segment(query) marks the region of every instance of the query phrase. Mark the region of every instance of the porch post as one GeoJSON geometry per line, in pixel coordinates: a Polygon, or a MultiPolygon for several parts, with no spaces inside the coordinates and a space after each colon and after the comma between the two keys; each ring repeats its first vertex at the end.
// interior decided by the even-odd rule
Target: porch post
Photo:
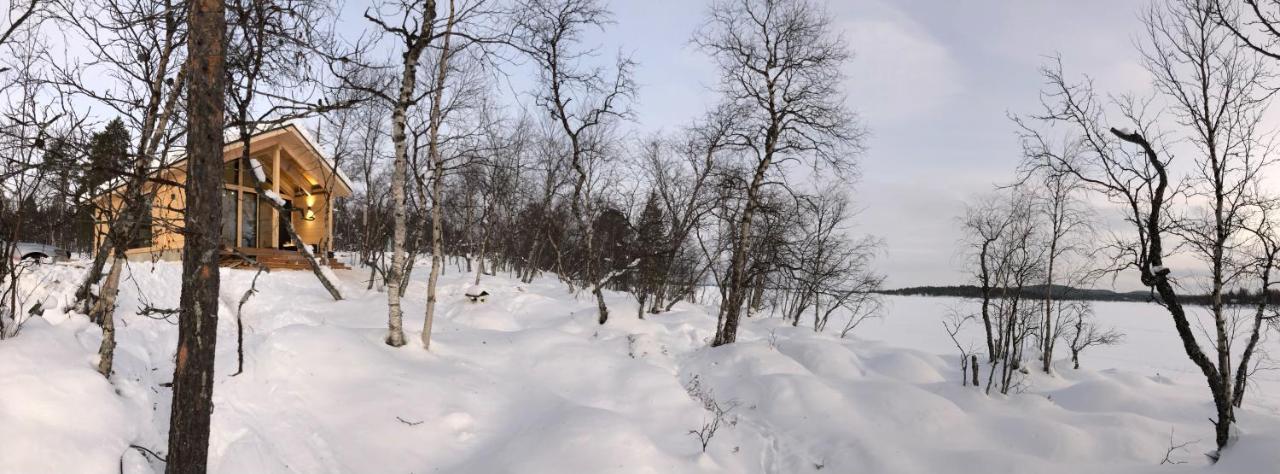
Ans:
{"type": "MultiPolygon", "coordinates": [[[[273,151],[272,168],[272,190],[276,195],[280,195],[280,171],[281,149],[281,145],[276,145],[273,151]]],[[[271,225],[270,228],[271,241],[269,243],[269,248],[278,248],[280,231],[279,224],[279,212],[275,206],[270,206],[271,225]]]]}

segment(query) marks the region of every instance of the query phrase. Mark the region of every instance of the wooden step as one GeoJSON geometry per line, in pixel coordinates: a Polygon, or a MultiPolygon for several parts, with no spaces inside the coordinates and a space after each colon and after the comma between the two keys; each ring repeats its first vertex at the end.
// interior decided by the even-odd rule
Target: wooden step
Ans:
{"type": "MultiPolygon", "coordinates": [[[[310,270],[310,264],[304,256],[294,251],[271,249],[246,249],[242,253],[271,270],[310,270]]],[[[245,262],[242,258],[230,253],[220,254],[220,265],[233,268],[251,268],[255,265],[245,262]]],[[[346,265],[338,261],[321,259],[320,264],[335,269],[350,269],[346,265]]]]}

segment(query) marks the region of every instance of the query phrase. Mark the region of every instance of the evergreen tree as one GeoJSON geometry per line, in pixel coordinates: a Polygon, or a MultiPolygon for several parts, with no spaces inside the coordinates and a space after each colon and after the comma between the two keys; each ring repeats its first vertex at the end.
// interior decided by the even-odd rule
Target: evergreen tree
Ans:
{"type": "MultiPolygon", "coordinates": [[[[625,214],[615,208],[605,208],[595,219],[592,225],[593,229],[590,237],[596,258],[592,264],[603,271],[602,275],[614,272],[623,272],[634,257],[635,252],[630,244],[634,241],[634,234],[630,221],[625,214]]],[[[622,286],[626,284],[627,275],[621,273],[606,283],[614,283],[622,286]]],[[[587,258],[593,257],[582,248],[582,254],[587,258]]]]}
{"type": "Polygon", "coordinates": [[[89,142],[88,168],[83,174],[83,180],[79,191],[86,196],[95,194],[98,187],[131,168],[129,164],[129,154],[130,138],[129,133],[121,119],[117,118],[109,122],[102,131],[94,133],[89,142]]]}
{"type": "Polygon", "coordinates": [[[640,304],[640,315],[643,316],[645,302],[657,293],[657,283],[661,277],[660,273],[665,267],[664,263],[673,256],[668,254],[668,225],[657,194],[651,191],[641,214],[636,229],[636,237],[633,252],[639,260],[635,280],[635,292],[640,304]]]}

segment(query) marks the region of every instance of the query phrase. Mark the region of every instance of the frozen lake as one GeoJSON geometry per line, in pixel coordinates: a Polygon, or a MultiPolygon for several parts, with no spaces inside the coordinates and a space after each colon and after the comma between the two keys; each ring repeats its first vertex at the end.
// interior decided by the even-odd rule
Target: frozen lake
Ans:
{"type": "MultiPolygon", "coordinates": [[[[1203,377],[1184,352],[1171,318],[1164,308],[1152,303],[1120,302],[1093,302],[1096,321],[1102,327],[1112,327],[1124,333],[1124,340],[1118,345],[1088,348],[1081,356],[1082,367],[1094,370],[1118,369],[1151,376],[1159,375],[1187,383],[1203,383],[1203,377]]],[[[854,336],[938,354],[952,360],[959,354],[942,326],[943,319],[956,310],[978,313],[978,299],[914,296],[886,296],[884,318],[866,321],[853,332],[854,336]]],[[[1280,388],[1280,370],[1259,370],[1252,379],[1272,393],[1280,388]]],[[[960,342],[970,341],[977,347],[983,344],[981,320],[966,323],[960,342]]],[[[1276,353],[1280,346],[1272,332],[1264,332],[1259,352],[1254,356],[1266,358],[1265,352],[1276,353]]],[[[1070,354],[1063,341],[1058,343],[1055,359],[1068,359],[1070,354]]],[[[1212,350],[1204,341],[1209,340],[1201,337],[1202,348],[1207,352],[1212,350]]],[[[1275,362],[1263,361],[1263,367],[1279,367],[1275,362]]],[[[1188,307],[1190,311],[1204,313],[1204,308],[1188,307]]],[[[1199,334],[1206,334],[1202,326],[1193,326],[1199,334]]],[[[1241,340],[1246,331],[1241,325],[1241,340]]]]}

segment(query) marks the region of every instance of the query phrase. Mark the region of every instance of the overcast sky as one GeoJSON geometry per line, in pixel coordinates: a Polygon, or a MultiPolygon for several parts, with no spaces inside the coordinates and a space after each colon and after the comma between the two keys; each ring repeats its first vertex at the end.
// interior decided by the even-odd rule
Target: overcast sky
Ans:
{"type": "MultiPolygon", "coordinates": [[[[1052,54],[1061,55],[1068,75],[1090,74],[1101,93],[1149,92],[1148,77],[1140,66],[1134,45],[1141,30],[1138,14],[1148,3],[1137,0],[830,0],[827,5],[835,26],[855,55],[847,67],[848,103],[871,132],[865,155],[861,157],[861,178],[850,191],[862,210],[855,231],[883,237],[888,246],[878,265],[888,278],[887,287],[967,283],[971,279],[960,267],[957,220],[965,200],[1011,178],[1021,155],[1009,114],[1037,113],[1042,79],[1038,70],[1052,54]]],[[[708,58],[689,44],[689,38],[705,16],[706,0],[608,0],[616,22],[590,40],[606,56],[618,51],[631,54],[639,64],[635,75],[640,87],[632,129],[640,134],[678,128],[700,115],[716,99],[711,87],[716,76],[708,58]]],[[[344,8],[342,28],[352,32],[368,27],[359,16],[367,3],[358,0],[344,8]]],[[[528,88],[529,70],[515,70],[509,89],[528,88]]]]}
{"type": "MultiPolygon", "coordinates": [[[[831,0],[828,5],[835,23],[855,54],[848,68],[848,102],[872,133],[861,167],[862,176],[852,191],[863,211],[857,218],[858,230],[883,237],[888,245],[879,267],[887,274],[889,287],[968,282],[957,255],[957,218],[967,197],[990,189],[993,182],[1009,180],[1019,159],[1019,146],[1007,113],[1037,112],[1042,81],[1038,70],[1048,55],[1061,54],[1068,74],[1089,73],[1100,91],[1149,91],[1147,77],[1139,64],[1134,46],[1141,29],[1137,14],[1147,4],[1134,0],[1049,1],[965,0],[831,0]]],[[[617,23],[608,29],[606,41],[634,54],[641,86],[636,125],[642,129],[673,128],[695,116],[715,98],[708,90],[715,76],[707,59],[687,42],[705,12],[706,2],[683,0],[613,0],[617,23]]]]}

